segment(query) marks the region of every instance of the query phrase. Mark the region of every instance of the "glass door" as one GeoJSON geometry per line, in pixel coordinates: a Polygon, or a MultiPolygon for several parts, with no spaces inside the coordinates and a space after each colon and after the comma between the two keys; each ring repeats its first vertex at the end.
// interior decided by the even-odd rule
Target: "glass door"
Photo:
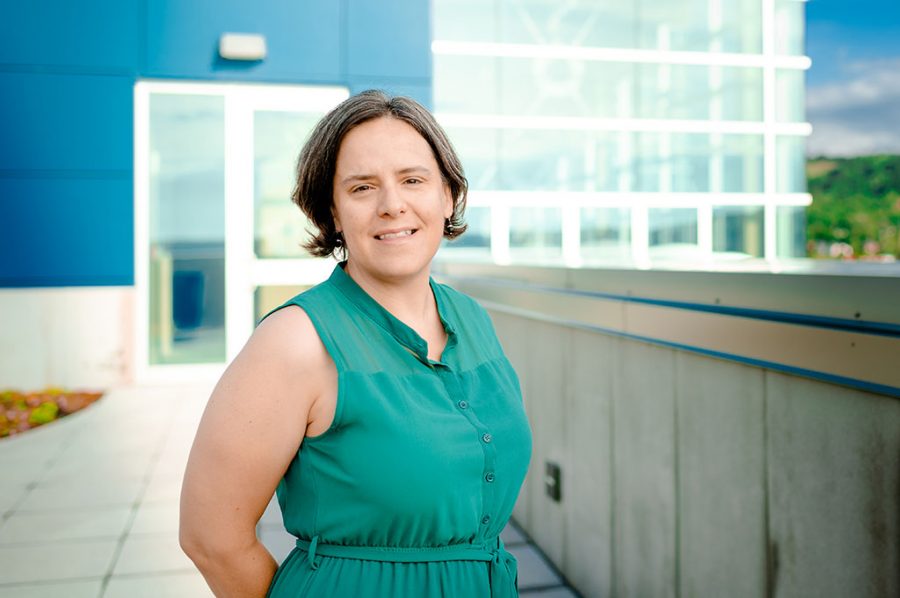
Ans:
{"type": "Polygon", "coordinates": [[[344,87],[204,84],[141,81],[135,90],[135,221],[136,257],[135,348],[136,376],[139,381],[194,379],[206,372],[214,376],[238,353],[261,315],[299,291],[323,280],[333,266],[333,261],[309,258],[301,247],[310,225],[290,199],[297,154],[320,116],[349,95],[344,87]]]}

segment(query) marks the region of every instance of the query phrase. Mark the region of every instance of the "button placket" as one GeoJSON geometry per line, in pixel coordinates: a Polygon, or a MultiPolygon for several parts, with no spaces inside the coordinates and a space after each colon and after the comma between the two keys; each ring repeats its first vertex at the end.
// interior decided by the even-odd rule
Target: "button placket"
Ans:
{"type": "Polygon", "coordinates": [[[484,466],[482,472],[482,505],[480,521],[481,525],[476,535],[476,542],[484,540],[487,536],[489,525],[492,521],[492,514],[496,508],[495,502],[496,456],[496,448],[493,436],[478,418],[472,405],[468,400],[459,397],[464,396],[463,386],[459,381],[457,373],[446,363],[437,362],[432,365],[432,371],[439,377],[451,399],[456,399],[454,404],[458,411],[476,431],[478,440],[484,454],[484,466]]]}

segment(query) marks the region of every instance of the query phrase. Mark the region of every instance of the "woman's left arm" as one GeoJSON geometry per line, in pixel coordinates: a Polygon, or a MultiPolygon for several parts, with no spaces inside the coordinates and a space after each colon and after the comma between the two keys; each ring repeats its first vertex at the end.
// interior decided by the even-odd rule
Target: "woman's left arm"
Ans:
{"type": "Polygon", "coordinates": [[[295,455],[305,433],[311,407],[318,395],[328,358],[308,317],[300,309],[283,309],[262,322],[241,352],[228,367],[213,392],[201,421],[187,465],[182,491],[179,538],[182,548],[194,562],[217,597],[262,598],[267,593],[278,564],[256,537],[256,525],[284,472],[295,455]]]}

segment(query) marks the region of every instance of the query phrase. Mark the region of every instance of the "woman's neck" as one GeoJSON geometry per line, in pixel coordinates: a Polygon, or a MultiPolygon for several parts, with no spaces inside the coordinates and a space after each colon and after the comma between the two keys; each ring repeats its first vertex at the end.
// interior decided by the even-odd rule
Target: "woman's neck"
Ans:
{"type": "Polygon", "coordinates": [[[400,279],[382,279],[354,267],[352,261],[348,261],[344,271],[369,295],[396,318],[417,330],[425,326],[438,315],[434,296],[429,283],[429,271],[425,270],[411,277],[400,279]]]}

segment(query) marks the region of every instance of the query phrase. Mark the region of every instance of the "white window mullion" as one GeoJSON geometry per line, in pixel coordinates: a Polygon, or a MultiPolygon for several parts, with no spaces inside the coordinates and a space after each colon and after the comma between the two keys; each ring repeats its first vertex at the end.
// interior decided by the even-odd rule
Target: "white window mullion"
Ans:
{"type": "Polygon", "coordinates": [[[502,205],[491,205],[491,254],[494,262],[502,265],[509,264],[511,260],[510,255],[510,207],[502,205]]]}
{"type": "Polygon", "coordinates": [[[253,196],[253,125],[252,114],[247,95],[240,93],[232,93],[225,96],[225,131],[224,135],[225,151],[225,251],[226,357],[229,362],[236,356],[252,331],[253,296],[252,291],[252,271],[254,227],[253,196]]]}
{"type": "Polygon", "coordinates": [[[762,0],[763,55],[766,60],[763,69],[763,156],[764,160],[763,173],[764,215],[764,259],[773,260],[777,258],[776,234],[776,205],[774,199],[777,189],[776,129],[775,114],[776,104],[775,58],[775,0],[762,0]]]}

